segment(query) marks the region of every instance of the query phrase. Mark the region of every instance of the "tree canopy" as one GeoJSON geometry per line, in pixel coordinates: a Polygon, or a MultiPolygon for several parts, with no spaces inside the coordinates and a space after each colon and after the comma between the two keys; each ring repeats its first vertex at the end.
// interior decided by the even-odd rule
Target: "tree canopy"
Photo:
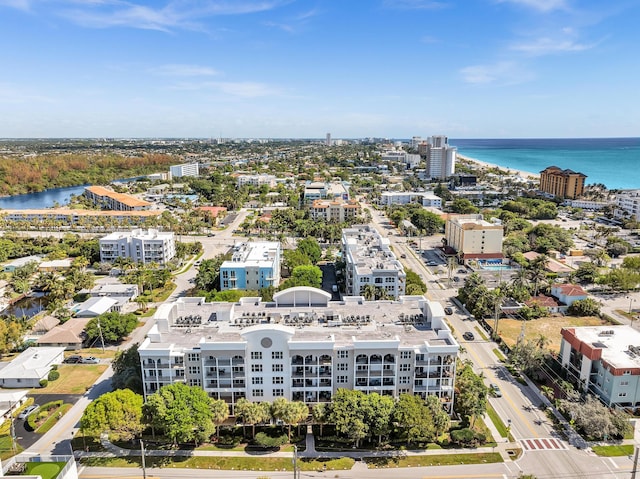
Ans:
{"type": "Polygon", "coordinates": [[[132,332],[137,326],[138,322],[137,317],[132,313],[123,314],[116,312],[109,312],[92,319],[88,322],[85,331],[90,342],[100,338],[100,331],[105,342],[119,342],[132,332]]]}
{"type": "Polygon", "coordinates": [[[81,419],[81,429],[86,433],[97,436],[106,431],[113,440],[130,440],[140,435],[145,428],[142,418],[143,397],[128,389],[119,389],[112,392],[105,393],[90,403],[85,410],[81,419]]]}

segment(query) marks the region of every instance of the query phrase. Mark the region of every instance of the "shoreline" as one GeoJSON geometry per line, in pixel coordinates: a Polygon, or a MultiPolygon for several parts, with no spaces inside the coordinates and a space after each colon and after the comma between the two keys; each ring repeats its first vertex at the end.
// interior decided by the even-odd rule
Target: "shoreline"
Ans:
{"type": "Polygon", "coordinates": [[[540,179],[540,174],[522,170],[506,167],[501,166],[497,164],[485,162],[468,156],[462,155],[458,153],[457,158],[476,164],[482,168],[498,168],[502,170],[506,170],[508,174],[512,175],[519,176],[525,179],[532,178],[538,180],[540,179]]]}

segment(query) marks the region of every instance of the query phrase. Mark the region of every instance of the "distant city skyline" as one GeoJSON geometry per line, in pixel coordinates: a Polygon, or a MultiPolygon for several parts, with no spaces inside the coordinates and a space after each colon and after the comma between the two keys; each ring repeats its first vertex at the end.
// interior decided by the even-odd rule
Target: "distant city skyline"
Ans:
{"type": "Polygon", "coordinates": [[[403,138],[444,134],[451,138],[529,138],[640,137],[640,96],[637,89],[640,0],[613,2],[567,0],[371,0],[364,1],[298,0],[169,0],[154,2],[107,0],[0,0],[0,38],[2,42],[0,92],[0,138],[104,138],[324,138],[331,131],[331,139],[372,137],[403,138]]]}

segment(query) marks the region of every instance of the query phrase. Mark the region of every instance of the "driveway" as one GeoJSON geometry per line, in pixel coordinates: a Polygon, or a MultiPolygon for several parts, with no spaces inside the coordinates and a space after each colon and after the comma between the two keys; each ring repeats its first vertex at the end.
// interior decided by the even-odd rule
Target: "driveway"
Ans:
{"type": "MultiPolygon", "coordinates": [[[[25,427],[26,421],[16,419],[14,425],[17,442],[26,449],[35,443],[43,435],[27,430],[25,427]]],[[[32,394],[29,396],[34,398],[34,403],[41,406],[51,401],[62,400],[66,403],[75,404],[82,395],[60,394],[32,394]]]]}

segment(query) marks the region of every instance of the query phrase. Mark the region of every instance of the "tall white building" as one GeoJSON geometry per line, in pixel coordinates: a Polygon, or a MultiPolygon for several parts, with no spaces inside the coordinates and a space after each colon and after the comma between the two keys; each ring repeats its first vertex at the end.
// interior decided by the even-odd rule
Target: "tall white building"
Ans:
{"type": "Polygon", "coordinates": [[[129,258],[136,262],[149,263],[153,262],[163,265],[170,261],[175,255],[175,241],[173,232],[162,232],[152,229],[145,230],[141,229],[135,229],[129,232],[114,232],[104,237],[99,240],[100,256],[102,262],[114,262],[118,257],[129,258]]]}
{"type": "Polygon", "coordinates": [[[455,173],[455,165],[457,157],[457,148],[448,145],[448,137],[440,135],[430,137],[428,142],[419,145],[419,150],[420,154],[426,157],[427,167],[427,173],[430,178],[435,179],[445,179],[451,176],[455,173]]]}
{"type": "Polygon", "coordinates": [[[246,185],[256,186],[267,185],[271,188],[275,187],[277,184],[277,179],[275,175],[263,174],[259,174],[247,175],[243,174],[237,176],[237,186],[242,187],[246,185]]]}
{"type": "Polygon", "coordinates": [[[199,176],[199,163],[185,163],[187,164],[176,165],[170,166],[170,173],[173,178],[183,177],[188,176],[192,176],[196,177],[199,176]]]}
{"type": "Polygon", "coordinates": [[[396,299],[405,294],[406,282],[406,276],[403,266],[391,250],[389,239],[381,236],[376,229],[368,225],[358,225],[351,228],[342,229],[342,251],[344,260],[346,264],[346,294],[352,296],[358,296],[363,294],[367,285],[372,285],[385,291],[388,296],[396,299]]]}
{"type": "Polygon", "coordinates": [[[160,305],[154,317],[156,322],[139,348],[145,397],[163,386],[177,382],[201,387],[213,398],[225,400],[233,408],[240,398],[256,401],[272,401],[280,397],[304,402],[309,406],[330,402],[337,389],[346,388],[396,397],[401,394],[437,395],[448,412],[452,413],[456,360],[459,346],[445,322],[443,307],[420,296],[401,297],[398,301],[369,302],[360,297],[345,297],[341,302],[330,302],[331,295],[321,290],[308,287],[295,287],[276,293],[272,302],[264,303],[258,298],[243,298],[237,303],[206,303],[203,298],[180,297],[175,303],[160,305]]]}
{"type": "Polygon", "coordinates": [[[325,145],[328,146],[332,146],[332,144],[331,133],[327,133],[326,136],[325,145]]]}
{"type": "Polygon", "coordinates": [[[615,216],[619,218],[627,216],[636,220],[636,221],[640,221],[640,190],[630,190],[628,191],[624,191],[616,195],[616,205],[615,216]]]}
{"type": "Polygon", "coordinates": [[[281,248],[279,242],[247,242],[235,246],[233,250],[232,259],[223,262],[220,268],[220,284],[221,290],[239,289],[244,290],[258,290],[265,287],[278,285],[280,281],[281,248]]]}

